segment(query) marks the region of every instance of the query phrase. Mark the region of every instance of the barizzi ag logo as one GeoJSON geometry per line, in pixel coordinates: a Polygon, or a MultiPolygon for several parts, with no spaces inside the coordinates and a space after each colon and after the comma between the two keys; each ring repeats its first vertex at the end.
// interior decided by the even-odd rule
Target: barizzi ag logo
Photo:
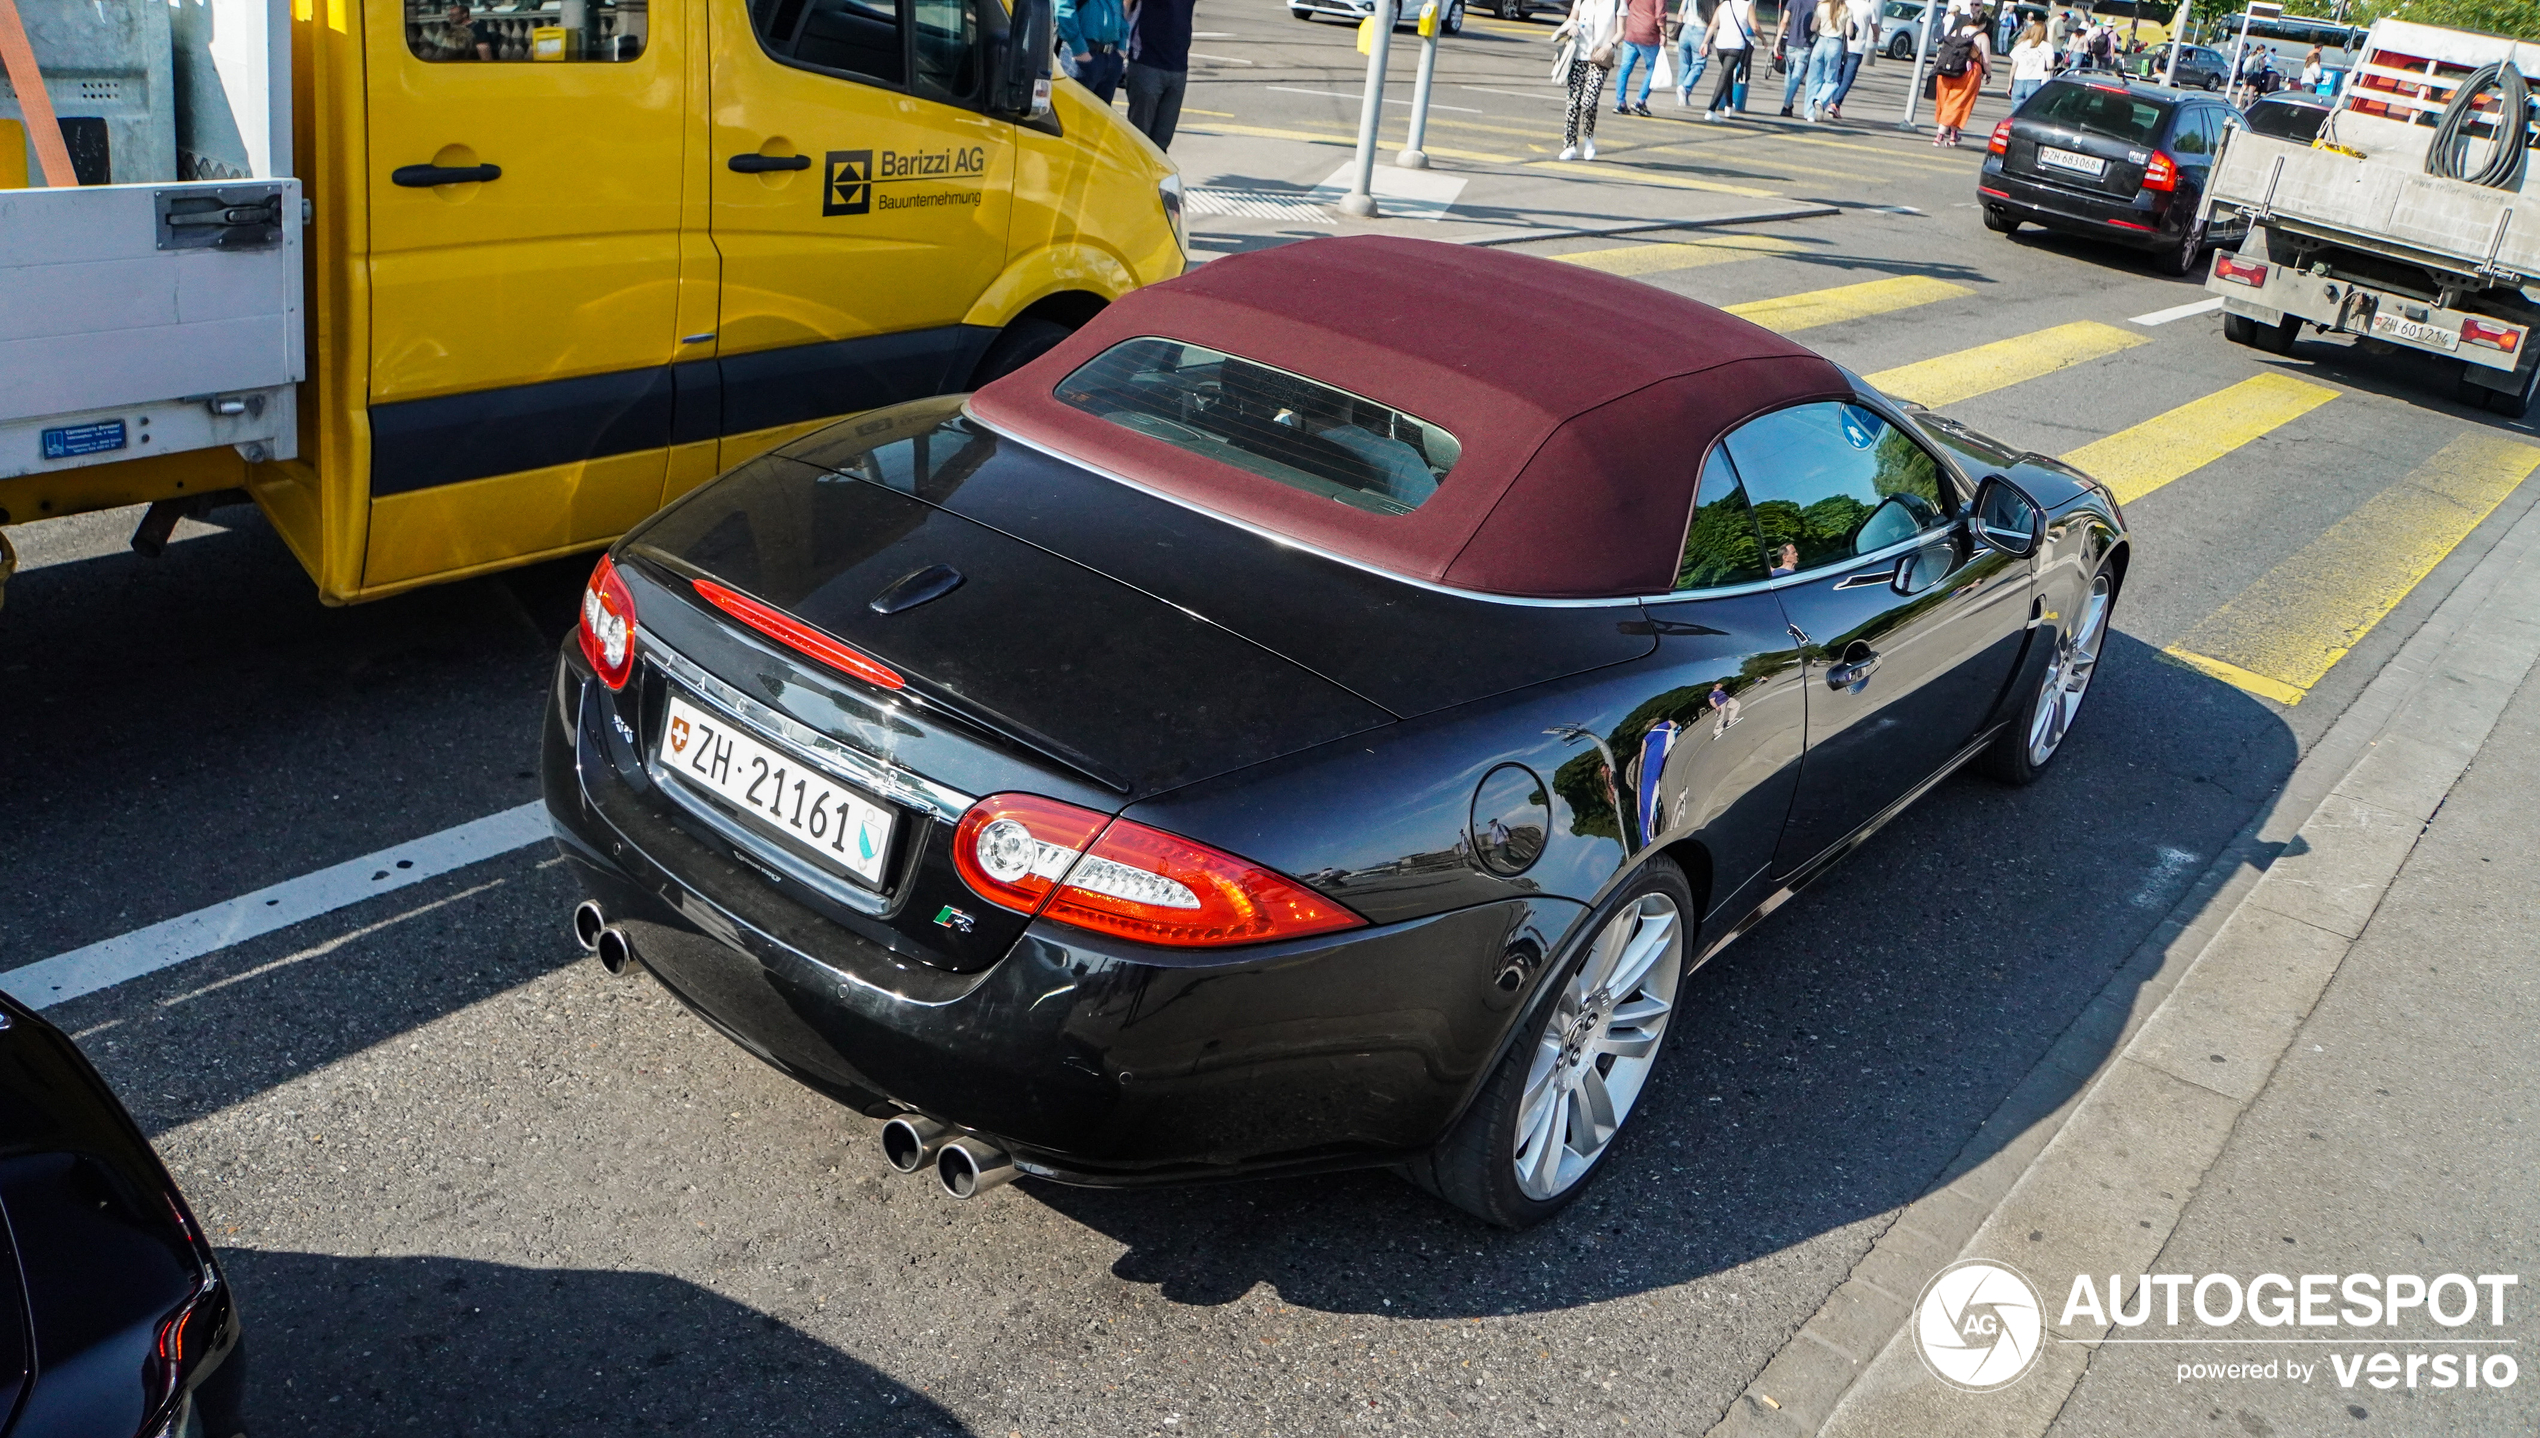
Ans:
{"type": "Polygon", "coordinates": [[[1981,1260],[1962,1260],[1942,1270],[1924,1287],[1913,1314],[1916,1347],[1926,1367],[1944,1383],[1964,1391],[1981,1392],[2002,1388],[2023,1375],[2035,1361],[2042,1337],[2042,1305],[2036,1288],[2010,1265],[1981,1260]]]}

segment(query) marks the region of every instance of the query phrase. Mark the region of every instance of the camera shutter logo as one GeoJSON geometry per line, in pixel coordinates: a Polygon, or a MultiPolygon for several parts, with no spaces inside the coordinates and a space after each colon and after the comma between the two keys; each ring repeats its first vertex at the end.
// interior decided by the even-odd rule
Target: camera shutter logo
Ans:
{"type": "Polygon", "coordinates": [[[1915,1345],[1926,1367],[1942,1382],[1966,1392],[1997,1390],[2022,1376],[2034,1363],[2042,1342],[2042,1304],[2036,1289],[2016,1268],[1983,1260],[1963,1260],[1942,1270],[1924,1288],[1913,1313],[1915,1345]]]}
{"type": "Polygon", "coordinates": [[[872,206],[873,150],[831,151],[826,153],[822,214],[826,217],[869,214],[872,206]]]}

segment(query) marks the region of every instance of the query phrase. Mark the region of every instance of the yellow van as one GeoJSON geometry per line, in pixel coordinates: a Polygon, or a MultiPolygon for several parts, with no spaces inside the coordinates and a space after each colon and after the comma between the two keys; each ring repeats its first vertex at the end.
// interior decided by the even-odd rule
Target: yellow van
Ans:
{"type": "MultiPolygon", "coordinates": [[[[187,45],[187,8],[248,12],[226,32],[253,34],[272,0],[125,0],[175,13],[172,142],[80,159],[79,188],[45,189],[46,157],[27,150],[27,189],[0,192],[0,218],[18,233],[0,253],[0,284],[63,297],[10,334],[0,316],[0,378],[41,363],[47,381],[0,405],[0,523],[243,487],[254,496],[332,602],[350,602],[599,545],[719,470],[839,416],[976,384],[1037,354],[1123,292],[1183,271],[1179,182],[1164,155],[1076,85],[1048,80],[1050,0],[722,0],[528,0],[490,7],[435,0],[303,0],[270,27],[287,65],[187,45]],[[96,272],[107,191],[144,191],[157,202],[158,248],[136,232],[112,279],[96,272]],[[84,304],[81,286],[155,284],[154,261],[172,275],[168,306],[84,304]],[[216,358],[250,311],[295,332],[216,358]],[[204,119],[257,121],[273,125],[261,148],[204,119]],[[257,297],[252,274],[288,272],[294,295],[257,297]],[[297,366],[263,403],[282,345],[297,366]],[[254,438],[254,414],[297,413],[254,438]],[[172,153],[175,173],[143,173],[153,153],[172,153]]],[[[77,24],[94,0],[15,0],[46,68],[47,34],[77,24]]],[[[46,85],[67,136],[90,80],[46,85]]]]}

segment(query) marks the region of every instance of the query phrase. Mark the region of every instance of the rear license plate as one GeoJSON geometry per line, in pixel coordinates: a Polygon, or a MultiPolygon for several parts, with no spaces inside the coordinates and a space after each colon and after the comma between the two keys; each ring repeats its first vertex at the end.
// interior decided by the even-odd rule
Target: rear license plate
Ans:
{"type": "Polygon", "coordinates": [[[870,887],[881,888],[895,812],[783,751],[763,743],[740,725],[672,694],[656,761],[685,782],[719,797],[751,815],[765,831],[826,868],[843,871],[870,887]]]}
{"type": "Polygon", "coordinates": [[[2041,164],[2094,178],[2104,177],[2108,163],[2105,159],[2041,145],[2037,153],[2041,164]]]}
{"type": "Polygon", "coordinates": [[[2456,332],[2438,326],[2412,321],[2388,314],[2376,313],[2371,320],[2371,328],[2374,333],[2450,351],[2458,350],[2460,340],[2456,332]]]}

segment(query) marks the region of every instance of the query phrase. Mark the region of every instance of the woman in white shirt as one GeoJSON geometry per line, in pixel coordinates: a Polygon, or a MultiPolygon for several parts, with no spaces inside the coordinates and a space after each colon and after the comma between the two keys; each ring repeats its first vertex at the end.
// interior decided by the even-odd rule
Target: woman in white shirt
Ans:
{"type": "Polygon", "coordinates": [[[1706,121],[1719,122],[1727,118],[1735,97],[1736,86],[1744,79],[1752,48],[1753,24],[1753,0],[1720,0],[1709,23],[1706,38],[1720,73],[1705,115],[1706,121]]]}
{"type": "Polygon", "coordinates": [[[2009,52],[2011,67],[2010,98],[2015,111],[2049,79],[2054,55],[2044,25],[2032,21],[2021,32],[2009,52]]]}
{"type": "Polygon", "coordinates": [[[1560,155],[1561,160],[1596,159],[1593,135],[1602,88],[1620,38],[1624,0],[1573,0],[1570,13],[1550,38],[1564,44],[1555,61],[1554,76],[1566,79],[1565,146],[1560,155]]]}
{"type": "Polygon", "coordinates": [[[1855,82],[1858,72],[1877,43],[1880,28],[1878,0],[1846,0],[1843,35],[1846,49],[1842,70],[1828,98],[1818,101],[1818,112],[1825,118],[1840,119],[1840,105],[1855,82]]]}

